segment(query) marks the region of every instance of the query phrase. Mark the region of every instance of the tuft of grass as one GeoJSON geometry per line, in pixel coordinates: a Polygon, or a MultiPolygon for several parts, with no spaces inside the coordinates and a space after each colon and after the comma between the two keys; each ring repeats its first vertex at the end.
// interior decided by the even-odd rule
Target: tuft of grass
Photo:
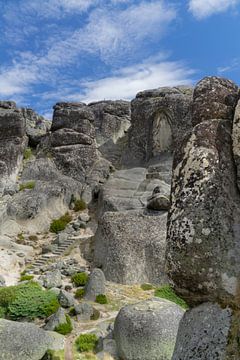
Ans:
{"type": "Polygon", "coordinates": [[[108,302],[108,300],[105,294],[100,294],[96,296],[95,302],[101,304],[107,304],[108,302]]]}
{"type": "Polygon", "coordinates": [[[147,291],[155,289],[153,288],[155,287],[151,284],[147,283],[146,284],[142,284],[141,287],[142,290],[147,291]]]}
{"type": "Polygon", "coordinates": [[[161,287],[157,289],[156,288],[154,295],[157,297],[169,300],[170,301],[175,303],[185,309],[188,309],[188,306],[186,302],[177,295],[175,293],[173,289],[170,285],[165,285],[161,287]]]}
{"type": "Polygon", "coordinates": [[[75,343],[78,351],[81,352],[87,352],[94,351],[98,342],[98,337],[94,334],[82,334],[76,339],[75,343]]]}
{"type": "Polygon", "coordinates": [[[100,311],[94,308],[93,309],[93,313],[90,318],[91,320],[95,321],[99,319],[100,317],[100,311]]]}
{"type": "Polygon", "coordinates": [[[34,189],[36,184],[36,182],[34,181],[28,181],[30,182],[22,183],[19,185],[19,191],[22,191],[26,189],[34,189]]]}
{"type": "Polygon", "coordinates": [[[24,241],[25,239],[24,235],[22,234],[24,233],[19,233],[17,236],[18,240],[20,241],[24,241]]]}
{"type": "Polygon", "coordinates": [[[23,281],[29,281],[33,279],[35,277],[33,275],[23,274],[21,274],[20,281],[20,282],[23,281]]]}
{"type": "Polygon", "coordinates": [[[83,288],[78,288],[75,293],[75,298],[78,299],[82,299],[84,295],[85,291],[85,289],[83,288]]]}
{"type": "Polygon", "coordinates": [[[58,325],[58,326],[55,327],[54,331],[58,332],[59,334],[66,335],[72,332],[73,328],[71,320],[69,316],[70,315],[66,315],[66,322],[58,325]]]}
{"type": "Polygon", "coordinates": [[[76,273],[72,275],[71,280],[74,284],[77,287],[81,286],[85,286],[88,280],[88,274],[84,272],[79,272],[81,273],[76,273]]]}
{"type": "Polygon", "coordinates": [[[32,149],[29,147],[25,149],[24,154],[24,160],[29,160],[32,156],[32,149]]]}
{"type": "Polygon", "coordinates": [[[50,227],[50,232],[57,233],[64,230],[66,228],[67,224],[71,222],[72,220],[71,214],[67,213],[66,214],[62,216],[58,219],[55,219],[51,222],[50,227]]]}
{"type": "Polygon", "coordinates": [[[85,210],[87,207],[87,206],[84,200],[80,199],[76,199],[74,202],[74,211],[76,211],[76,212],[85,210]]]}
{"type": "Polygon", "coordinates": [[[36,235],[29,235],[28,239],[31,241],[37,241],[38,240],[38,236],[36,235]]]}

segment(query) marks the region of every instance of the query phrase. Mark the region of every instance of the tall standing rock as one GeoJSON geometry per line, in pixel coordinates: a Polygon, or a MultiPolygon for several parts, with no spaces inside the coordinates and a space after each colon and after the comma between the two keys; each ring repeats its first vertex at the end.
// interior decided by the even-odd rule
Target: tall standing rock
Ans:
{"type": "Polygon", "coordinates": [[[26,123],[21,111],[21,109],[16,108],[16,104],[14,102],[6,101],[2,101],[0,104],[0,172],[0,193],[2,193],[7,186],[9,187],[16,182],[18,173],[20,169],[21,162],[23,158],[24,150],[27,144],[26,129],[26,123]]]}
{"type": "Polygon", "coordinates": [[[174,157],[171,203],[168,222],[167,248],[166,255],[168,274],[173,283],[176,290],[188,303],[192,305],[207,301],[218,301],[222,303],[234,303],[239,290],[240,280],[239,270],[240,252],[240,198],[236,180],[235,164],[233,158],[231,132],[232,122],[229,115],[234,113],[234,109],[239,89],[232,83],[224,79],[206,78],[198,84],[194,92],[193,110],[193,123],[198,123],[190,135],[185,138],[181,147],[174,157]],[[223,114],[222,110],[227,108],[222,103],[227,98],[236,99],[232,103],[231,112],[229,104],[224,119],[220,119],[223,114]],[[209,107],[209,98],[214,94],[216,101],[209,107]],[[205,94],[200,103],[198,93],[205,94]],[[213,114],[219,119],[212,119],[213,114]],[[199,103],[199,113],[196,109],[199,103]],[[202,118],[198,118],[200,112],[202,118]]]}

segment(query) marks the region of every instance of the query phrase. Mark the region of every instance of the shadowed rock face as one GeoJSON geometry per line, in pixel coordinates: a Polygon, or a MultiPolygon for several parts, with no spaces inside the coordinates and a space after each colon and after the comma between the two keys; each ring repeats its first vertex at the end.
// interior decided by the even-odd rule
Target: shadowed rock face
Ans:
{"type": "Polygon", "coordinates": [[[236,85],[227,80],[213,77],[204,79],[195,87],[193,105],[193,122],[198,124],[184,140],[174,159],[172,184],[171,205],[168,222],[168,230],[167,259],[168,273],[174,284],[177,291],[192,305],[206,301],[235,302],[234,297],[238,294],[240,277],[238,264],[240,260],[240,197],[237,185],[236,173],[232,147],[232,123],[234,108],[238,92],[236,85]],[[210,118],[215,114],[219,119],[210,118]]]}
{"type": "Polygon", "coordinates": [[[16,179],[20,166],[23,157],[23,153],[25,148],[27,144],[27,138],[25,135],[26,129],[26,125],[25,120],[22,114],[20,109],[17,109],[14,102],[0,102],[0,179],[0,192],[3,192],[6,186],[9,186],[16,181],[16,179]]]}
{"type": "Polygon", "coordinates": [[[194,90],[193,97],[192,122],[194,126],[203,121],[211,119],[227,119],[232,122],[235,107],[237,103],[239,95],[239,90],[236,84],[231,81],[227,79],[216,77],[204,77],[196,86],[194,90]]]}
{"type": "Polygon", "coordinates": [[[129,131],[129,147],[131,153],[128,158],[128,162],[134,161],[139,163],[148,161],[153,158],[159,156],[165,152],[172,152],[180,144],[182,139],[186,132],[192,128],[191,119],[192,88],[184,87],[177,87],[175,88],[162,88],[140,92],[131,103],[132,115],[132,125],[129,131]]]}

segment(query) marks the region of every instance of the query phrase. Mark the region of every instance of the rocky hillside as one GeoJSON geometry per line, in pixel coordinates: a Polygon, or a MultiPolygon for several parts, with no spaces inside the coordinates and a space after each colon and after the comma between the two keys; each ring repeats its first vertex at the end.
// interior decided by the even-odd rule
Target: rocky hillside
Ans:
{"type": "Polygon", "coordinates": [[[240,359],[238,343],[238,285],[239,237],[239,131],[239,88],[229,80],[209,76],[199,82],[194,89],[186,87],[162,88],[140,92],[133,101],[103,101],[89,104],[79,103],[56,103],[51,123],[30,109],[20,109],[11,101],[0,101],[0,319],[0,360],[78,359],[155,360],[240,359]]]}

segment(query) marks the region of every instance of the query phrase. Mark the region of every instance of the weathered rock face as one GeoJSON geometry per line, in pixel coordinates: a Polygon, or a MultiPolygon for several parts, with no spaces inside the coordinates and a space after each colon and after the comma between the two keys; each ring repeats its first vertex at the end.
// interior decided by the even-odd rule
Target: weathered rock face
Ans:
{"type": "Polygon", "coordinates": [[[29,139],[29,145],[32,147],[36,147],[40,142],[42,137],[49,131],[51,126],[51,122],[45,119],[44,118],[44,117],[39,115],[31,109],[27,108],[23,108],[22,111],[23,117],[25,118],[26,124],[26,133],[29,139]]]}
{"type": "Polygon", "coordinates": [[[150,90],[138,93],[136,97],[131,103],[132,115],[132,125],[129,131],[129,142],[130,154],[128,159],[130,163],[138,161],[140,163],[148,161],[152,158],[158,157],[163,153],[172,151],[177,148],[186,132],[192,128],[191,121],[192,88],[177,87],[175,88],[161,88],[154,90],[150,90]]]}
{"type": "Polygon", "coordinates": [[[165,240],[166,218],[166,213],[158,212],[155,215],[136,211],[127,211],[123,212],[106,212],[100,220],[97,232],[95,238],[94,262],[97,267],[101,267],[107,280],[113,281],[118,283],[129,284],[149,282],[158,284],[167,282],[164,270],[165,240]]]}
{"type": "Polygon", "coordinates": [[[238,264],[240,260],[239,232],[240,214],[239,208],[240,202],[239,194],[236,184],[236,177],[231,145],[231,123],[226,120],[210,120],[201,123],[195,127],[191,135],[184,142],[180,151],[176,154],[173,173],[171,200],[172,204],[169,215],[168,230],[167,261],[168,273],[179,293],[190,303],[194,304],[205,301],[220,301],[224,302],[228,299],[234,299],[237,293],[239,284],[239,275],[238,264]]]}
{"type": "Polygon", "coordinates": [[[240,191],[240,100],[239,100],[235,109],[233,124],[232,133],[233,151],[234,159],[236,167],[237,173],[237,184],[240,191]]]}
{"type": "Polygon", "coordinates": [[[34,360],[38,360],[42,358],[48,350],[56,350],[56,345],[60,346],[59,350],[62,350],[64,347],[64,337],[58,334],[49,332],[39,329],[36,325],[27,323],[21,323],[0,319],[0,342],[1,346],[0,359],[3,360],[27,360],[25,359],[34,360]]]}
{"type": "Polygon", "coordinates": [[[211,119],[227,119],[232,121],[235,107],[237,103],[239,96],[239,90],[236,84],[229,80],[223,78],[215,77],[204,77],[196,86],[194,90],[193,97],[192,120],[194,126],[203,121],[211,119]]]}
{"type": "Polygon", "coordinates": [[[93,111],[86,105],[82,103],[57,103],[54,108],[54,113],[51,131],[41,143],[42,156],[47,153],[50,152],[54,162],[59,170],[65,175],[69,176],[75,180],[85,184],[85,188],[89,193],[89,200],[91,200],[91,190],[100,182],[104,182],[110,171],[111,165],[108,161],[103,158],[97,149],[97,145],[95,140],[94,117],[93,111]]]}
{"type": "Polygon", "coordinates": [[[17,175],[19,171],[21,162],[23,158],[23,153],[25,148],[27,144],[27,138],[25,134],[26,130],[26,125],[25,120],[21,112],[21,110],[16,108],[16,104],[13,102],[1,102],[0,105],[0,173],[0,194],[4,191],[5,187],[15,183],[17,178],[17,175]]]}
{"type": "Polygon", "coordinates": [[[128,305],[121,309],[115,321],[114,330],[114,337],[116,341],[118,354],[122,360],[171,360],[176,339],[178,326],[184,312],[179,306],[166,300],[154,298],[149,300],[132,305],[128,305]]]}
{"type": "Polygon", "coordinates": [[[94,112],[95,119],[94,124],[96,132],[96,140],[100,151],[106,159],[112,162],[114,166],[121,167],[123,160],[123,153],[125,152],[127,144],[127,131],[131,125],[130,112],[130,102],[124,101],[103,101],[89,104],[90,109],[94,112]]]}
{"type": "MultiPolygon", "coordinates": [[[[232,312],[229,308],[223,309],[217,304],[206,303],[186,312],[180,322],[178,332],[176,344],[172,360],[187,360],[191,359],[198,360],[212,359],[211,360],[227,359],[227,348],[229,341],[229,337],[231,330],[232,316],[232,312]]],[[[238,359],[234,357],[233,359],[238,359]]]]}

